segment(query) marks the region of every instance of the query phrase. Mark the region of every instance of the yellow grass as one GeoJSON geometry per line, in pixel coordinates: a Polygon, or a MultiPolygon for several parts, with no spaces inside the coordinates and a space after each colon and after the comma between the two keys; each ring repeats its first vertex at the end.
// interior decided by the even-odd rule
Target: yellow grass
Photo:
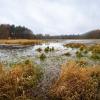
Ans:
{"type": "Polygon", "coordinates": [[[87,67],[80,67],[76,62],[72,62],[72,61],[68,63],[63,65],[61,70],[60,77],[55,83],[52,87],[50,92],[50,96],[51,96],[53,100],[99,100],[100,98],[100,65],[87,67]]]}
{"type": "Polygon", "coordinates": [[[44,42],[43,40],[35,40],[29,39],[31,40],[27,39],[12,39],[10,40],[0,40],[0,44],[4,44],[13,45],[17,44],[24,45],[29,45],[40,44],[44,42]]]}

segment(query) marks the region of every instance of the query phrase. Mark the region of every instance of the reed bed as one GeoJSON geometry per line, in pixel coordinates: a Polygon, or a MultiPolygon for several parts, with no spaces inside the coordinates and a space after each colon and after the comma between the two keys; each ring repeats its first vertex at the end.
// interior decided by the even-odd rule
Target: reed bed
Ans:
{"type": "Polygon", "coordinates": [[[31,40],[27,39],[17,39],[13,40],[0,40],[0,44],[13,45],[19,44],[20,45],[29,45],[40,44],[44,42],[43,40],[35,40],[29,39],[31,40]]]}

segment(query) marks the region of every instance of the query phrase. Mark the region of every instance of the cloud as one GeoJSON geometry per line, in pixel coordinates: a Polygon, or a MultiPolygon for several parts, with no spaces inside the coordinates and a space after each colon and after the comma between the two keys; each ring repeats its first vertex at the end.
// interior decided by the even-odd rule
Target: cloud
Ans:
{"type": "Polygon", "coordinates": [[[55,35],[58,34],[58,35],[63,34],[74,34],[83,33],[90,30],[99,28],[100,16],[99,12],[100,8],[99,6],[100,2],[99,0],[61,0],[0,0],[0,23],[6,23],[25,26],[31,29],[35,33],[39,33],[55,35]]]}

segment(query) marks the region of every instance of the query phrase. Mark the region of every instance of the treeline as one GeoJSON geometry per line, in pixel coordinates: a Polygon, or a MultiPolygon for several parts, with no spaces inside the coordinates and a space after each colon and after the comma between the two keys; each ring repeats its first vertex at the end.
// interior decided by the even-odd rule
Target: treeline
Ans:
{"type": "Polygon", "coordinates": [[[33,32],[29,29],[25,27],[12,25],[6,24],[1,24],[0,27],[0,39],[26,39],[26,38],[30,39],[34,38],[34,36],[33,32]]]}
{"type": "Polygon", "coordinates": [[[53,36],[51,36],[47,34],[45,35],[39,34],[35,34],[29,29],[23,26],[22,28],[22,26],[18,26],[6,24],[1,24],[0,27],[0,39],[100,39],[100,30],[96,30],[85,33],[81,35],[61,35],[57,36],[59,35],[53,36]]]}
{"type": "MultiPolygon", "coordinates": [[[[43,37],[42,35],[42,38],[49,39],[100,39],[100,30],[94,30],[80,35],[61,35],[59,36],[55,35],[57,36],[52,36],[46,35],[43,37]]],[[[40,34],[40,36],[41,36],[41,35],[40,34]]]]}

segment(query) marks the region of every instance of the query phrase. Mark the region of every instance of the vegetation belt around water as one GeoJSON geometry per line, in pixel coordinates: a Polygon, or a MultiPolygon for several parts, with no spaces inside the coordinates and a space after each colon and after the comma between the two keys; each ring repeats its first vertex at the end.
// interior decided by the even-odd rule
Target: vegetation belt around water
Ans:
{"type": "Polygon", "coordinates": [[[2,39],[1,41],[0,39],[0,45],[31,45],[40,44],[46,41],[43,40],[40,40],[36,39],[38,40],[30,39],[16,39],[6,40],[2,39]]]}

